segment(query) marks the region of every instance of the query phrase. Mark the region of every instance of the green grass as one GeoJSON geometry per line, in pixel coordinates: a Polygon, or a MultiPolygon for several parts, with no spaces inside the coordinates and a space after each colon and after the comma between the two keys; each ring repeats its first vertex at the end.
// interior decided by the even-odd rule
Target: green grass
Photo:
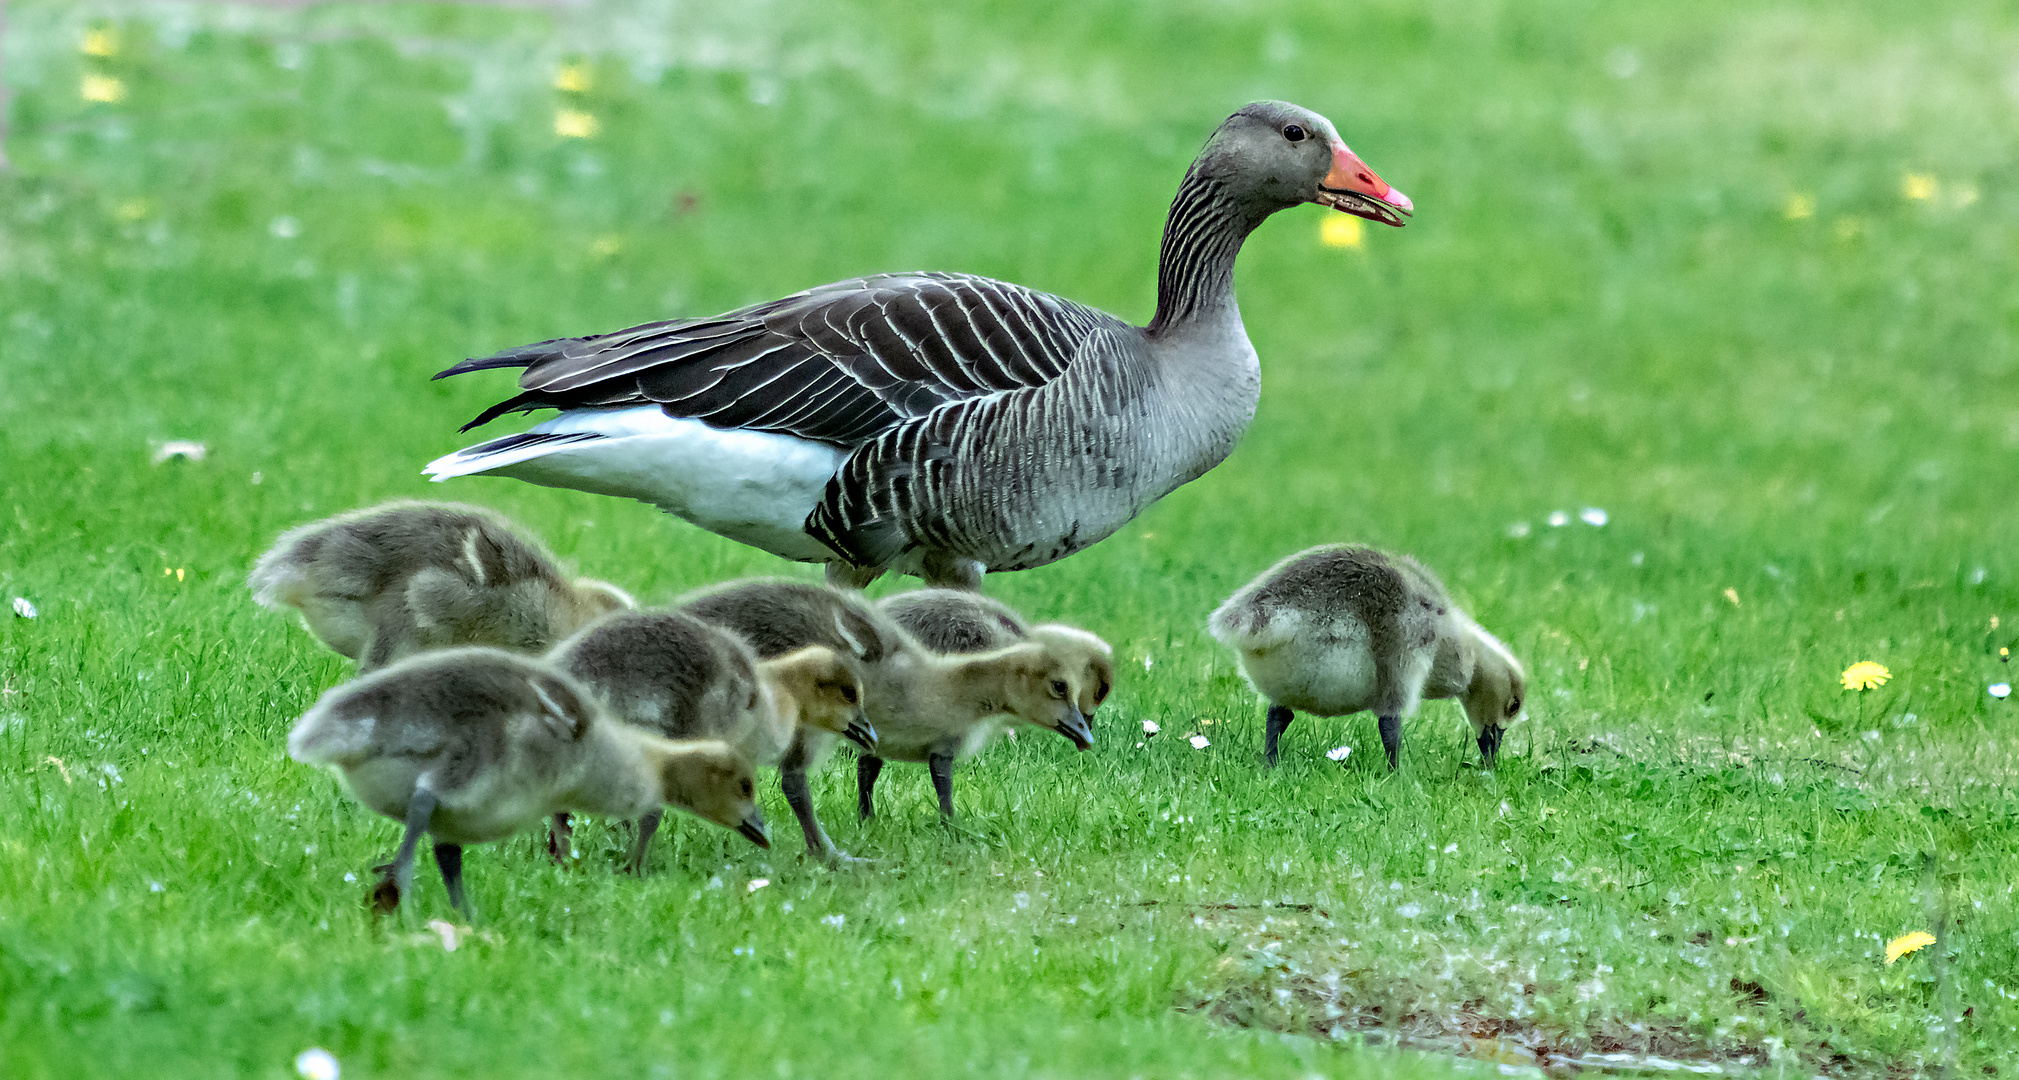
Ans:
{"type": "MultiPolygon", "coordinates": [[[[41,617],[0,619],[0,1075],[280,1075],[312,1044],[338,1054],[347,1075],[1012,1076],[1443,1075],[1493,1066],[1372,1046],[1392,1038],[1518,1063],[1513,1046],[1649,1041],[1654,1052],[1780,1074],[2008,1073],[2019,1064],[2019,747],[2012,702],[1990,698],[2019,610],[2012,465],[2019,442],[2019,173],[2009,152],[2019,20],[2005,4],[1473,4],[600,5],[568,10],[376,4],[273,9],[14,2],[4,47],[13,173],[0,176],[0,599],[30,598],[41,617]],[[835,873],[802,861],[781,799],[766,804],[782,841],[769,855],[689,821],[669,830],[644,881],[610,875],[620,835],[591,822],[577,869],[546,865],[530,837],[471,853],[480,934],[450,954],[430,935],[368,923],[360,879],[398,834],[281,750],[286,728],[349,668],[248,598],[249,563],[285,527],[394,496],[448,496],[500,507],[580,566],[657,601],[732,575],[799,571],[630,503],[485,479],[432,488],[417,473],[508,380],[427,381],[448,362],[519,342],[725,308],[856,273],[924,266],[991,273],[1147,319],[1163,208],[1193,150],[1232,107],[1264,95],[1317,107],[1421,212],[1354,251],[1321,246],[1316,209],[1283,214],[1253,238],[1237,278],[1266,379],[1258,422],[1232,459],[1090,552],[988,583],[995,596],[1108,636],[1126,672],[1087,755],[1036,737],[1000,745],[959,774],[960,830],[939,827],[922,769],[886,773],[880,821],[857,828],[845,754],[815,784],[836,839],[876,865],[835,873]],[[1351,537],[1415,552],[1529,662],[1532,714],[1493,773],[1468,768],[1456,707],[1433,702],[1413,722],[1405,770],[1385,776],[1371,721],[1298,721],[1275,774],[1259,769],[1260,705],[1201,627],[1210,606],[1282,553],[1351,537]],[[1885,965],[1884,941],[1934,923],[1947,910],[1943,945],[1885,965]],[[1888,664],[1894,681],[1859,697],[1835,681],[1855,659],[1888,664]],[[148,464],[157,443],[202,439],[204,461],[148,464]],[[595,139],[556,138],[559,107],[597,116],[595,139]],[[123,101],[81,101],[86,74],[120,79],[123,101]],[[566,61],[593,69],[584,94],[549,85],[566,61]],[[89,26],[115,30],[115,56],[78,54],[89,26]]],[[[425,914],[448,914],[432,872],[422,875],[425,914]]]]}

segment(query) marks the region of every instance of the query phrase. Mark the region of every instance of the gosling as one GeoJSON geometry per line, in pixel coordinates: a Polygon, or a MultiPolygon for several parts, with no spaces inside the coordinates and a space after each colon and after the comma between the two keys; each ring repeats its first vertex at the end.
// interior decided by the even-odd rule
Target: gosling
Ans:
{"type": "Polygon", "coordinates": [[[1034,640],[1048,645],[1059,658],[1085,667],[1077,705],[1090,724],[1116,681],[1112,647],[1092,633],[1062,624],[1027,625],[1024,619],[1007,605],[978,593],[957,589],[924,588],[896,594],[879,601],[876,606],[927,647],[942,654],[976,653],[1034,640]]]}
{"type": "Polygon", "coordinates": [[[625,592],[603,581],[565,578],[550,555],[501,516],[479,507],[445,503],[394,502],[301,526],[282,535],[252,570],[248,581],[258,603],[272,609],[297,608],[310,630],[333,650],[358,662],[362,674],[422,650],[463,645],[485,645],[538,653],[605,613],[635,606],[625,592]]]}
{"type": "Polygon", "coordinates": [[[1328,718],[1373,709],[1390,769],[1399,766],[1402,719],[1412,715],[1423,698],[1461,698],[1485,765],[1493,765],[1505,729],[1521,717],[1525,687],[1523,666],[1506,646],[1457,607],[1435,575],[1413,559],[1358,546],[1326,544],[1286,558],[1235,593],[1210,616],[1208,632],[1238,653],[1247,681],[1267,699],[1264,757],[1270,767],[1276,764],[1279,738],[1299,710],[1328,718]]]}
{"type": "MultiPolygon", "coordinates": [[[[1080,674],[1035,642],[973,655],[943,656],[927,648],[856,593],[796,581],[754,580],[733,584],[687,599],[682,610],[741,632],[761,656],[773,656],[814,643],[827,646],[848,661],[862,678],[865,708],[878,736],[876,755],[863,756],[858,763],[859,807],[864,818],[874,815],[869,793],[884,759],[926,763],[931,773],[943,817],[953,817],[952,774],[955,762],[981,749],[995,732],[997,718],[1006,715],[1060,731],[1084,749],[1092,737],[1078,705],[1080,674]]],[[[832,736],[803,728],[781,763],[782,787],[812,851],[829,860],[846,858],[819,825],[805,775],[832,748],[832,736]]]]}
{"type": "MultiPolygon", "coordinates": [[[[588,686],[618,720],[675,739],[712,738],[727,741],[758,767],[779,764],[802,726],[846,737],[868,752],[876,749],[876,735],[862,711],[860,683],[840,657],[827,647],[809,646],[770,660],[760,660],[738,633],[677,611],[619,613],[602,619],[556,647],[549,660],[588,686]]],[[[642,816],[628,869],[639,873],[663,812],[655,808],[642,816]]],[[[553,850],[557,857],[568,850],[569,816],[555,815],[553,850]]]]}
{"type": "Polygon", "coordinates": [[[673,742],[609,719],[579,682],[536,659],[484,646],[419,655],[327,692],[290,732],[287,750],[296,761],[334,767],[363,804],[406,825],[395,857],[377,869],[383,876],[371,895],[376,909],[390,913],[411,889],[415,849],[423,831],[433,836],[436,861],[454,908],[472,915],[462,882],[462,846],[505,838],[559,811],[638,817],[668,802],[769,846],[769,837],[754,798],[754,772],[745,757],[721,740],[673,742]]]}

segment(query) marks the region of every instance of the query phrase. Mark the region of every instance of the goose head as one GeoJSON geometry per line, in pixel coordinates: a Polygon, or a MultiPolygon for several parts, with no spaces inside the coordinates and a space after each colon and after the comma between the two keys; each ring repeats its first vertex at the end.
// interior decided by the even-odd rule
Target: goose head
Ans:
{"type": "Polygon", "coordinates": [[[650,744],[658,749],[656,764],[664,801],[745,836],[760,847],[770,848],[769,833],[755,799],[755,776],[750,762],[726,743],[710,740],[670,742],[656,739],[650,744]]]}
{"type": "Polygon", "coordinates": [[[865,752],[875,753],[879,739],[863,708],[861,680],[850,665],[838,653],[824,646],[810,645],[774,659],[758,662],[758,672],[779,693],[792,701],[795,713],[792,721],[847,737],[865,752]]]}
{"type": "Polygon", "coordinates": [[[1462,704],[1472,725],[1485,768],[1494,765],[1505,731],[1523,718],[1526,689],[1525,670],[1505,644],[1482,629],[1473,627],[1479,651],[1471,682],[1462,696],[1462,704]]]}
{"type": "Polygon", "coordinates": [[[1219,127],[1193,167],[1197,173],[1220,181],[1235,200],[1248,203],[1258,218],[1301,203],[1314,203],[1399,228],[1413,211],[1411,199],[1387,184],[1350,149],[1327,118],[1302,107],[1281,101],[1259,101],[1243,107],[1219,127]]]}

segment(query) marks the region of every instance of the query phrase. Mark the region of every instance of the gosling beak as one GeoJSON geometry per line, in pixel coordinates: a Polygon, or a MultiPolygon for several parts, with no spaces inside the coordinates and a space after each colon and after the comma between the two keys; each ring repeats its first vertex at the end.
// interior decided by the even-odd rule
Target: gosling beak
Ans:
{"type": "Polygon", "coordinates": [[[771,846],[766,825],[759,810],[753,809],[735,828],[737,832],[749,839],[761,848],[767,849],[771,846]]]}
{"type": "Polygon", "coordinates": [[[1055,729],[1074,743],[1076,749],[1083,751],[1092,746],[1092,733],[1087,719],[1076,707],[1069,705],[1067,718],[1055,729]]]}
{"type": "Polygon", "coordinates": [[[1489,768],[1495,764],[1504,729],[1493,724],[1481,729],[1477,741],[1482,757],[1482,765],[1489,768]]]}
{"type": "Polygon", "coordinates": [[[878,735],[863,713],[859,712],[850,723],[844,733],[848,739],[865,751],[874,754],[878,747],[878,735]]]}
{"type": "Polygon", "coordinates": [[[1403,216],[1413,215],[1413,203],[1406,195],[1388,185],[1341,141],[1333,143],[1333,166],[1320,182],[1318,192],[1311,201],[1351,214],[1396,227],[1404,226],[1403,216]]]}

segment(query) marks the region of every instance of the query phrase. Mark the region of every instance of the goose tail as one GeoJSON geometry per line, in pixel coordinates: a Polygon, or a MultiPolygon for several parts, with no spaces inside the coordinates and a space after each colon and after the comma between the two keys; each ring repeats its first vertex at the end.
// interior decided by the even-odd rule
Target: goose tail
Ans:
{"type": "Polygon", "coordinates": [[[570,347],[594,339],[587,337],[569,337],[549,340],[513,347],[488,356],[465,359],[434,375],[433,379],[437,380],[477,371],[504,368],[526,368],[545,360],[558,356],[570,347]]]}
{"type": "Polygon", "coordinates": [[[606,438],[599,433],[583,431],[559,432],[539,432],[535,431],[501,437],[458,450],[428,463],[423,470],[436,483],[457,477],[489,473],[544,456],[561,448],[606,438]]]}
{"type": "Polygon", "coordinates": [[[340,702],[326,700],[319,703],[300,719],[288,735],[287,748],[290,757],[303,764],[339,766],[357,759],[369,749],[375,718],[346,716],[340,702]]]}
{"type": "Polygon", "coordinates": [[[1294,610],[1270,609],[1255,603],[1248,597],[1238,594],[1213,612],[1209,619],[1208,630],[1211,636],[1230,648],[1245,652],[1265,650],[1286,643],[1296,637],[1302,617],[1294,610]]]}

